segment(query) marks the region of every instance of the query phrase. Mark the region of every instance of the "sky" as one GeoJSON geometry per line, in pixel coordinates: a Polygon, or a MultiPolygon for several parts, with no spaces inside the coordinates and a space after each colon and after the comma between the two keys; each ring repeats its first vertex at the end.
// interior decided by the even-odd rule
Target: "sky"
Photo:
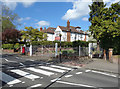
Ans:
{"type": "MultiPolygon", "coordinates": [[[[19,30],[23,30],[25,26],[32,26],[34,28],[46,27],[46,28],[50,27],[54,27],[56,28],[58,26],[66,26],[67,24],[67,20],[69,20],[71,26],[80,26],[83,31],[84,31],[88,30],[90,25],[91,25],[89,21],[88,22],[89,14],[90,11],[88,5],[90,5],[92,3],[91,0],[57,0],[59,1],[53,0],[0,0],[1,1],[7,6],[15,13],[18,14],[19,17],[18,22],[22,24],[16,28],[19,30]]],[[[104,0],[108,7],[113,3],[115,3],[119,1],[120,0],[104,0]]]]}

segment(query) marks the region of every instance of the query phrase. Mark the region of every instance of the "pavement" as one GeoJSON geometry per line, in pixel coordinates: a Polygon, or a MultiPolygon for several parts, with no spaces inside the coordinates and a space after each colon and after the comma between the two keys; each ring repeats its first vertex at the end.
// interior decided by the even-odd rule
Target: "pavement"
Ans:
{"type": "Polygon", "coordinates": [[[93,62],[89,62],[91,63],[85,65],[83,68],[92,69],[93,70],[97,70],[105,72],[108,72],[120,74],[118,70],[118,66],[120,66],[116,63],[112,63],[107,60],[101,59],[93,59],[93,62]]]}
{"type": "Polygon", "coordinates": [[[115,63],[111,63],[110,61],[102,59],[96,58],[91,59],[92,61],[85,64],[79,64],[75,66],[70,63],[69,62],[68,65],[67,64],[66,62],[66,64],[62,64],[62,65],[72,66],[73,67],[82,68],[80,67],[87,69],[94,70],[98,71],[111,73],[118,74],[120,75],[119,66],[119,64],[115,63]]]}

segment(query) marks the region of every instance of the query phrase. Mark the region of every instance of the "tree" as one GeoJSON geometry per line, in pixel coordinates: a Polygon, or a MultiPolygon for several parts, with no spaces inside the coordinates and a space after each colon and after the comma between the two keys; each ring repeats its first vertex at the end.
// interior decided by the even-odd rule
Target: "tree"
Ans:
{"type": "Polygon", "coordinates": [[[89,21],[91,22],[91,26],[89,28],[91,32],[91,33],[93,36],[97,41],[97,50],[99,50],[99,41],[101,33],[102,28],[101,24],[102,20],[101,18],[103,17],[104,6],[105,8],[106,4],[105,5],[103,1],[99,2],[98,0],[98,2],[94,2],[90,5],[89,6],[90,10],[91,10],[89,14],[90,16],[89,21]]]}
{"type": "Polygon", "coordinates": [[[20,40],[21,36],[21,35],[20,31],[19,31],[15,29],[7,29],[3,32],[2,33],[2,43],[8,43],[12,42],[10,43],[18,42],[20,40]]]}
{"type": "Polygon", "coordinates": [[[102,22],[103,26],[102,27],[103,31],[101,35],[101,38],[100,39],[102,48],[106,49],[113,48],[114,50],[114,54],[120,54],[120,46],[119,48],[120,42],[120,16],[119,18],[120,12],[120,4],[116,3],[114,4],[112,4],[111,7],[110,7],[106,10],[107,14],[105,12],[105,15],[103,19],[105,21],[102,22]]]}
{"type": "MultiPolygon", "coordinates": [[[[114,3],[116,4],[112,4],[111,7],[107,8],[103,7],[101,9],[97,8],[99,10],[99,14],[98,12],[95,12],[98,10],[91,9],[92,11],[90,13],[90,17],[89,19],[91,23],[90,30],[92,33],[94,37],[95,39],[96,37],[96,40],[100,42],[101,47],[105,49],[105,50],[110,48],[119,49],[119,46],[118,45],[120,44],[119,40],[120,42],[119,38],[120,39],[120,16],[119,18],[120,14],[120,4],[118,3],[114,3]],[[94,14],[91,14],[92,13],[94,14]]],[[[93,1],[93,4],[89,7],[91,8],[96,6],[92,5],[95,3],[93,1]]]]}
{"type": "Polygon", "coordinates": [[[15,29],[16,27],[17,26],[21,24],[18,22],[19,16],[11,11],[9,8],[4,5],[2,5],[2,31],[6,30],[7,29],[15,29]]]}
{"type": "Polygon", "coordinates": [[[30,42],[31,45],[32,41],[38,41],[46,39],[47,35],[41,31],[37,30],[39,29],[35,29],[32,27],[25,27],[26,30],[23,30],[21,31],[22,35],[22,40],[24,40],[25,42],[25,40],[30,42]]]}

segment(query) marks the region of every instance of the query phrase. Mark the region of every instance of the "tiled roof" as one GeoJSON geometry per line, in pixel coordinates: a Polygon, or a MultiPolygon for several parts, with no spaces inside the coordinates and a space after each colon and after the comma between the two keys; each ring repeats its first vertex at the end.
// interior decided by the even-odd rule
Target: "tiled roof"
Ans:
{"type": "MultiPolygon", "coordinates": [[[[70,26],[70,29],[68,29],[68,28],[63,26],[59,26],[61,30],[66,32],[70,31],[74,33],[86,34],[84,33],[85,32],[81,30],[79,31],[75,29],[77,28],[82,28],[80,27],[76,26],[78,27],[70,26]]],[[[54,33],[54,32],[56,29],[57,28],[50,27],[49,28],[42,30],[42,32],[49,33],[55,34],[54,33]]]]}
{"type": "Polygon", "coordinates": [[[68,28],[63,26],[59,26],[61,30],[62,28],[62,31],[67,31],[65,32],[70,31],[76,33],[82,33],[85,32],[81,30],[79,31],[75,29],[77,28],[81,28],[79,27],[70,26],[70,29],[68,29],[68,28]]]}
{"type": "Polygon", "coordinates": [[[56,29],[57,28],[50,27],[49,28],[42,30],[42,32],[49,33],[55,34],[54,33],[54,32],[56,29]]]}

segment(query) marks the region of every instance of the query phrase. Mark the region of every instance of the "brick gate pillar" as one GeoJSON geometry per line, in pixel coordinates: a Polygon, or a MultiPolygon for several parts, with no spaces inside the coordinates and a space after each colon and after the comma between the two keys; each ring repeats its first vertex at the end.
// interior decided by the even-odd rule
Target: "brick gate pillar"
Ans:
{"type": "Polygon", "coordinates": [[[104,48],[104,58],[106,61],[106,50],[104,48]]]}

